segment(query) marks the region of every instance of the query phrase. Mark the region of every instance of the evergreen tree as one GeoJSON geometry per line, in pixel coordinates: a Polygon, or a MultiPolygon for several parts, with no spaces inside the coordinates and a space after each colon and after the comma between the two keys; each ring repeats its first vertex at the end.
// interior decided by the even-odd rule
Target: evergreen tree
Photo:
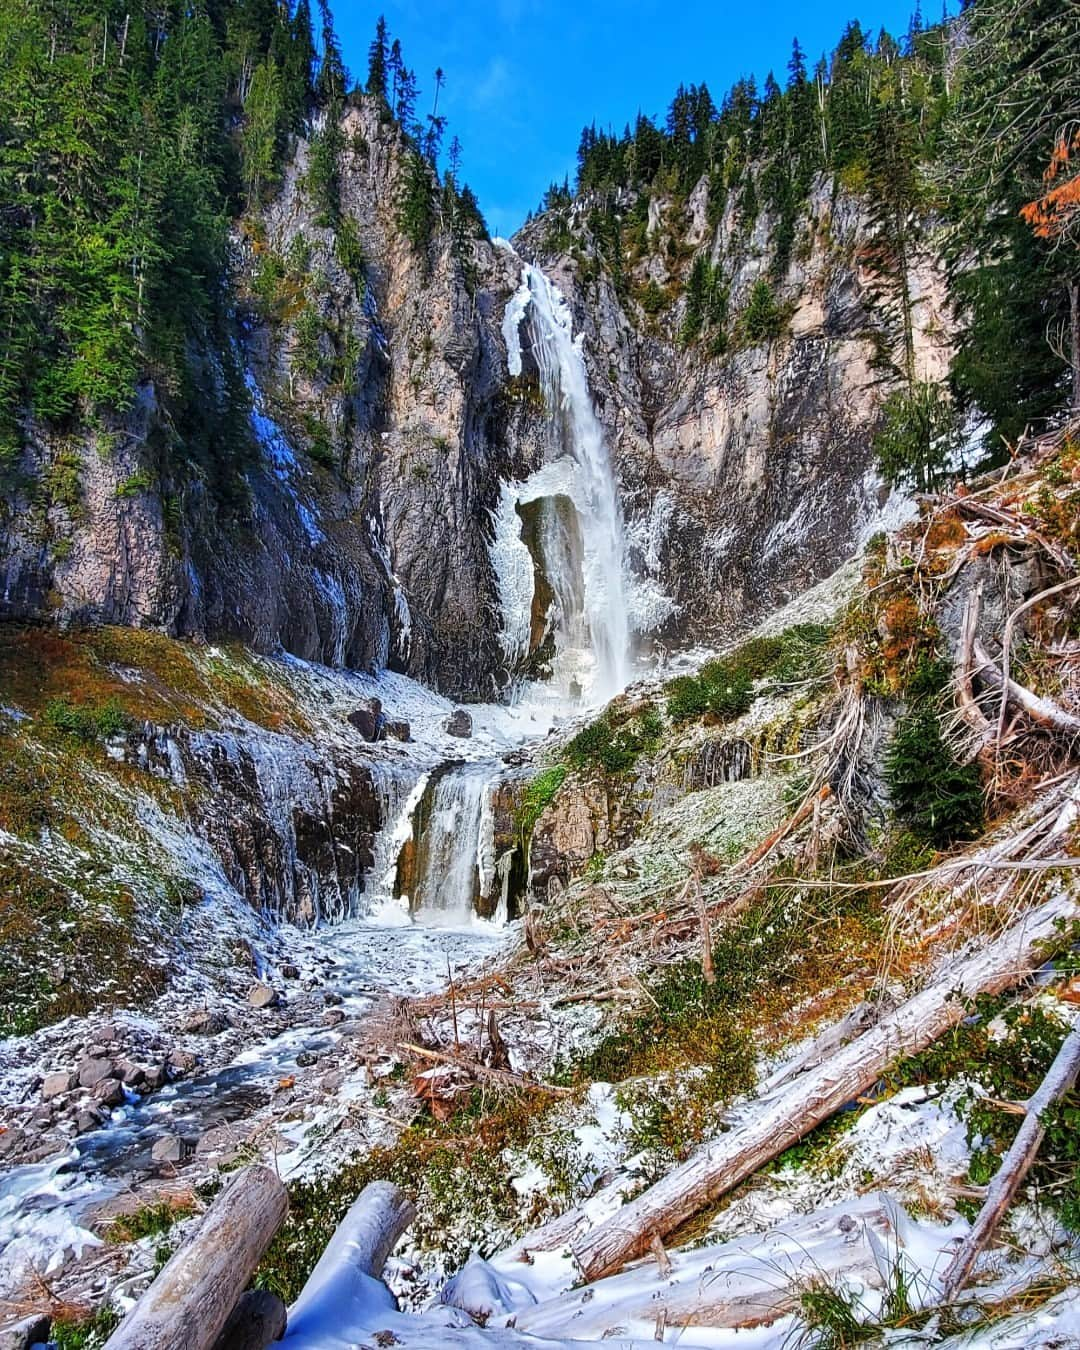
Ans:
{"type": "MultiPolygon", "coordinates": [[[[387,101],[388,91],[387,77],[389,60],[388,41],[388,29],[384,15],[380,15],[377,21],[375,35],[369,48],[366,93],[387,101]]],[[[400,47],[398,47],[398,58],[400,61],[400,47]]]]}

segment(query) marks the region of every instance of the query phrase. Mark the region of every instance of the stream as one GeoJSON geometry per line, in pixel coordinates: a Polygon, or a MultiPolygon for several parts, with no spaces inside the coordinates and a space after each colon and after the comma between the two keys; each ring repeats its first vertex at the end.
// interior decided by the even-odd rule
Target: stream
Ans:
{"type": "MultiPolygon", "coordinates": [[[[151,1150],[168,1135],[194,1140],[213,1128],[265,1114],[277,1088],[321,1055],[325,1061],[380,997],[440,992],[451,978],[503,950],[512,935],[493,842],[492,788],[507,772],[505,753],[546,735],[556,722],[603,704],[628,684],[633,664],[629,589],[618,491],[600,425],[592,407],[580,343],[573,338],[569,308],[542,272],[523,263],[520,288],[508,303],[503,327],[512,376],[532,363],[551,414],[546,459],[525,482],[505,484],[493,520],[492,556],[502,607],[502,639],[509,669],[520,666],[544,640],[554,653],[544,685],[519,685],[514,707],[470,709],[479,735],[461,741],[460,758],[450,758],[442,728],[425,763],[423,696],[409,715],[419,749],[406,771],[390,763],[377,777],[385,818],[359,912],[308,930],[278,929],[266,961],[268,979],[286,958],[300,970],[295,989],[273,1029],[244,1006],[242,1033],[205,1038],[199,1048],[208,1066],[143,1097],[129,1091],[103,1127],[77,1135],[62,1154],[8,1170],[0,1179],[0,1297],[35,1271],[47,1276],[101,1241],[86,1228],[95,1207],[160,1171],[151,1150]],[[326,1024],[326,994],[345,1015],[340,1027],[326,1024]],[[475,916],[480,901],[491,920],[475,916]]],[[[185,1010],[170,992],[147,1015],[117,1014],[113,1020],[152,1034],[185,1010]]],[[[304,1130],[286,1134],[278,1166],[285,1177],[308,1145],[304,1130]]],[[[57,1064],[63,1025],[40,1043],[44,1072],[57,1064]]],[[[387,677],[386,705],[401,708],[401,677],[387,677]]]]}

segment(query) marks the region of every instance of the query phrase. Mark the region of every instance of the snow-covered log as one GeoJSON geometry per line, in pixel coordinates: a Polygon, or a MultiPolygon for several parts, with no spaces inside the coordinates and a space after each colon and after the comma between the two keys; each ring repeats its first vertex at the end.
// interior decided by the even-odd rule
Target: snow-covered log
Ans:
{"type": "Polygon", "coordinates": [[[853,1279],[874,1288],[882,1284],[870,1231],[875,1233],[887,1251],[897,1247],[895,1227],[881,1196],[869,1195],[788,1221],[763,1234],[746,1235],[720,1245],[667,1253],[673,1269],[665,1275],[652,1259],[610,1277],[515,1312],[515,1329],[540,1337],[602,1338],[625,1333],[637,1324],[652,1324],[661,1315],[667,1327],[748,1327],[770,1322],[797,1307],[801,1290],[813,1282],[833,1283],[853,1279]]]}
{"type": "Polygon", "coordinates": [[[252,1166],[239,1173],[233,1182],[216,1197],[195,1236],[175,1253],[137,1304],[106,1343],[106,1350],[209,1350],[218,1339],[261,1258],[288,1211],[286,1189],[273,1170],[264,1166],[252,1166]]]}
{"type": "Polygon", "coordinates": [[[415,1205],[391,1182],[379,1181],[370,1183],[353,1203],[333,1235],[295,1304],[290,1310],[284,1344],[315,1345],[337,1327],[348,1309],[362,1309],[365,1313],[397,1310],[395,1299],[380,1278],[388,1255],[415,1215],[415,1205]]]}
{"type": "Polygon", "coordinates": [[[933,984],[907,1001],[820,1066],[794,1081],[789,1090],[770,1098],[736,1128],[698,1149],[689,1160],[595,1227],[572,1240],[572,1251],[585,1278],[592,1281],[619,1269],[625,1262],[645,1252],[654,1233],[665,1235],[754,1172],[872,1086],[897,1058],[919,1052],[964,1017],[966,1001],[978,993],[994,993],[1013,986],[1043,962],[1045,945],[1058,935],[1060,922],[1074,917],[1078,908],[1068,896],[1060,895],[1023,917],[973,955],[951,961],[937,976],[933,984]]]}

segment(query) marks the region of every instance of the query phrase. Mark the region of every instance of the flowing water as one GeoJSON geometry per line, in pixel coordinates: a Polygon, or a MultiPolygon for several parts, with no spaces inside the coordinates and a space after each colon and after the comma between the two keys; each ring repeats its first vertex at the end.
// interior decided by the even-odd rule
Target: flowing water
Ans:
{"type": "MultiPolygon", "coordinates": [[[[507,306],[504,325],[511,374],[521,376],[526,349],[537,370],[549,418],[547,459],[525,482],[503,484],[492,551],[503,610],[503,641],[509,665],[519,665],[530,656],[537,622],[554,644],[551,683],[532,686],[517,708],[474,710],[481,723],[505,722],[494,744],[490,732],[461,744],[462,760],[448,760],[445,701],[417,689],[411,717],[417,751],[372,765],[383,822],[363,894],[322,892],[312,880],[315,918],[326,926],[296,936],[294,959],[329,978],[352,1017],[362,1016],[382,990],[419,994],[442,986],[451,961],[459,967],[492,951],[506,918],[508,858],[495,859],[492,792],[506,770],[499,749],[543,735],[559,715],[609,700],[630,680],[631,648],[622,515],[607,446],[590,398],[585,365],[567,303],[541,271],[524,264],[520,287],[507,306]],[[496,923],[477,922],[475,908],[480,898],[496,923]],[[411,855],[407,889],[401,885],[402,859],[411,855]]],[[[276,1080],[295,1071],[298,1053],[325,1051],[337,1034],[306,1017],[277,1037],[259,1038],[230,1062],[141,1100],[133,1093],[104,1128],[73,1140],[69,1155],[15,1170],[0,1181],[0,1287],[22,1260],[58,1259],[93,1239],[78,1223],[85,1206],[146,1169],[153,1141],[167,1132],[195,1136],[210,1126],[241,1117],[272,1094],[276,1080]]],[[[320,796],[310,774],[276,756],[270,742],[256,769],[268,799],[268,824],[286,834],[295,801],[320,796]]],[[[320,596],[334,617],[336,664],[344,661],[350,597],[327,575],[320,596]]],[[[387,698],[401,711],[405,680],[388,676],[387,698]]],[[[326,671],[328,689],[340,677],[326,671]]]]}
{"type": "Polygon", "coordinates": [[[585,694],[590,704],[603,703],[622,690],[630,678],[631,634],[625,569],[623,522],[616,483],[602,428],[592,405],[580,337],[574,339],[570,309],[562,295],[539,269],[525,263],[520,287],[507,305],[503,325],[511,377],[523,377],[526,350],[538,368],[541,390],[550,416],[548,460],[523,483],[505,483],[494,516],[496,540],[491,553],[499,582],[504,621],[504,649],[511,664],[530,654],[539,584],[551,593],[539,596],[555,646],[553,673],[566,697],[585,694]]]}

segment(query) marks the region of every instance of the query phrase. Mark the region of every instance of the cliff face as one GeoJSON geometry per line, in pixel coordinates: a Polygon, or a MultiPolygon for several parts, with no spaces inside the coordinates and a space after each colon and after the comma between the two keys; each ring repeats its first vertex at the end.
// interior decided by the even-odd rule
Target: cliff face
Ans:
{"type": "MultiPolygon", "coordinates": [[[[873,463],[872,440],[882,400],[896,384],[876,363],[886,328],[880,280],[868,266],[870,224],[861,203],[824,179],[817,180],[796,226],[796,242],[781,281],[771,271],[778,222],[764,212],[749,225],[731,199],[716,224],[710,224],[704,178],[686,202],[654,196],[640,240],[625,258],[618,286],[594,229],[597,215],[632,216],[633,197],[579,197],[557,222],[541,215],[516,240],[521,252],[538,260],[572,299],[576,326],[584,332],[593,394],[617,463],[635,566],[659,581],[675,605],[664,630],[685,639],[752,620],[834,570],[871,526],[888,497],[873,463]],[[686,281],[698,256],[722,279],[730,335],[720,352],[682,338],[687,312],[686,281]],[[767,280],[776,310],[778,336],[757,342],[739,330],[757,283],[767,280]]],[[[949,366],[951,325],[942,275],[932,253],[918,253],[909,271],[917,377],[941,379],[949,366]]]]}
{"type": "MultiPolygon", "coordinates": [[[[499,480],[530,440],[529,413],[504,402],[505,358],[499,331],[504,301],[518,283],[513,256],[474,239],[455,249],[447,230],[437,231],[424,257],[404,237],[396,221],[407,150],[397,129],[363,98],[344,115],[340,176],[341,209],[357,246],[349,276],[333,229],[321,221],[307,185],[310,147],[300,143],[272,206],[235,240],[231,280],[237,299],[236,335],[252,405],[251,446],[238,499],[225,504],[204,476],[160,474],[156,450],[172,433],[153,383],[142,386],[132,410],[107,429],[63,438],[36,434],[0,518],[0,618],[103,622],[162,628],[169,633],[237,637],[264,651],[280,646],[303,658],[364,668],[391,664],[458,696],[492,696],[499,665],[497,599],[486,547],[499,480]]],[[[222,374],[206,362],[207,397],[222,374]]]]}
{"type": "MultiPolygon", "coordinates": [[[[229,280],[235,302],[234,345],[250,402],[240,474],[223,485],[215,478],[216,445],[192,457],[169,419],[167,394],[147,380],[129,410],[106,426],[63,437],[37,429],[0,509],[0,618],[111,623],[241,641],[332,665],[400,669],[456,697],[494,698],[510,676],[499,639],[503,619],[490,550],[501,479],[523,479],[554,451],[525,330],[524,379],[509,379],[501,323],[521,270],[514,252],[463,235],[441,205],[429,246],[417,248],[401,229],[399,205],[410,167],[408,143],[371,99],[356,98],[341,120],[338,229],[315,199],[309,142],[299,142],[273,203],[234,234],[229,280]]],[[[690,261],[701,254],[724,279],[729,312],[739,314],[770,265],[776,223],[763,214],[749,228],[732,204],[711,224],[704,181],[686,202],[655,197],[638,247],[617,285],[593,235],[596,201],[579,199],[558,228],[541,216],[516,241],[522,257],[539,260],[569,299],[619,480],[632,569],[648,583],[636,591],[634,625],[672,640],[699,639],[755,616],[829,571],[849,552],[885,497],[872,469],[871,436],[886,383],[872,365],[880,319],[865,258],[868,224],[856,200],[819,181],[807,203],[786,274],[773,288],[782,322],[770,341],[738,338],[720,349],[681,343],[690,261]]],[[[948,358],[948,323],[933,260],[924,256],[911,270],[919,370],[940,375],[948,358]]],[[[229,374],[207,356],[200,370],[207,400],[221,398],[229,374]]]]}

